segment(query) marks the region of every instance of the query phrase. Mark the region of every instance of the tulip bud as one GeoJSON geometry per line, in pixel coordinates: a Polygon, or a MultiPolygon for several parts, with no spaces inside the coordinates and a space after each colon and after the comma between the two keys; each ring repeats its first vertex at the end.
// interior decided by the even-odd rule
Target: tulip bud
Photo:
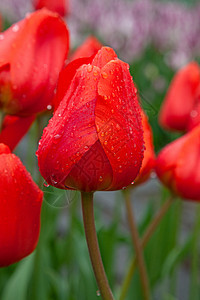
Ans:
{"type": "Polygon", "coordinates": [[[31,177],[17,156],[11,154],[9,149],[5,144],[0,144],[0,195],[1,193],[0,202],[0,229],[1,227],[0,236],[0,267],[8,266],[20,260],[31,253],[35,248],[38,240],[40,228],[40,213],[43,195],[42,191],[37,186],[33,181],[31,177]]]}
{"type": "Polygon", "coordinates": [[[178,195],[183,198],[195,200],[200,200],[200,157],[199,153],[200,145],[200,124],[192,130],[180,138],[169,144],[163,148],[158,156],[156,163],[156,172],[161,182],[178,195]]]}
{"type": "Polygon", "coordinates": [[[190,114],[192,110],[195,102],[195,98],[198,87],[200,84],[200,69],[197,63],[192,62],[177,72],[172,81],[168,91],[165,99],[161,108],[159,119],[160,125],[167,129],[178,130],[182,131],[187,129],[187,125],[190,117],[190,114]]]}
{"type": "Polygon", "coordinates": [[[144,157],[143,159],[141,168],[137,177],[135,180],[134,186],[146,182],[144,181],[148,180],[153,168],[154,168],[155,164],[155,155],[153,143],[153,135],[152,130],[147,117],[143,110],[141,108],[142,121],[144,140],[144,148],[145,146],[144,153],[144,157]]]}
{"type": "Polygon", "coordinates": [[[39,148],[37,153],[40,171],[42,175],[49,184],[59,188],[70,189],[75,189],[88,192],[99,190],[118,190],[130,184],[136,177],[140,169],[143,157],[143,134],[141,120],[140,110],[135,87],[129,72],[129,66],[125,63],[118,59],[115,53],[111,48],[103,47],[96,55],[91,63],[82,65],[78,68],[59,105],[48,125],[45,129],[42,137],[39,143],[39,148]]]}
{"type": "Polygon", "coordinates": [[[0,108],[7,114],[13,114],[23,116],[31,115],[44,110],[51,104],[58,78],[59,73],[62,68],[68,52],[69,44],[69,34],[65,24],[58,15],[45,9],[43,9],[29,15],[21,21],[15,24],[10,28],[1,34],[0,45],[0,108]]]}

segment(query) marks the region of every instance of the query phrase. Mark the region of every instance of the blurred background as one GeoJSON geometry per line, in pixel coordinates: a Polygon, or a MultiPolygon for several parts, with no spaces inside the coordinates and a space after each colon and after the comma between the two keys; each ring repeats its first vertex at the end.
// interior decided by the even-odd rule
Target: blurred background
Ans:
{"type": "MultiPolygon", "coordinates": [[[[156,154],[165,145],[179,136],[179,134],[164,131],[158,124],[157,119],[160,107],[173,76],[178,69],[193,60],[200,62],[200,4],[199,0],[185,1],[121,0],[70,0],[69,4],[70,10],[66,20],[70,31],[71,45],[71,52],[75,49],[91,34],[98,38],[102,44],[113,47],[120,58],[130,64],[130,71],[137,85],[141,104],[148,116],[154,135],[154,143],[156,154]]],[[[78,193],[61,191],[43,185],[42,180],[42,187],[45,197],[43,208],[41,234],[39,244],[35,252],[27,258],[12,266],[0,270],[0,299],[5,300],[33,300],[38,299],[81,300],[100,299],[97,286],[93,275],[83,231],[80,203],[80,197],[78,193]]],[[[145,249],[145,255],[152,293],[155,300],[200,300],[199,247],[198,236],[200,232],[199,225],[195,220],[196,213],[199,209],[196,203],[181,201],[177,199],[161,223],[159,227],[145,249]]],[[[95,211],[97,231],[103,260],[110,283],[116,297],[120,292],[120,287],[129,265],[133,252],[130,236],[126,219],[122,193],[118,192],[96,192],[95,197],[95,211]]],[[[169,198],[169,192],[163,189],[153,173],[151,179],[146,183],[132,190],[133,205],[140,233],[142,234],[152,218],[165,199],[169,198]]],[[[20,157],[37,182],[41,181],[39,177],[36,156],[38,126],[36,122],[14,152],[20,157]]],[[[4,29],[8,28],[12,23],[17,21],[33,10],[31,0],[0,0],[0,12],[2,16],[4,29]]],[[[137,271],[134,276],[126,300],[143,300],[137,271]]]]}

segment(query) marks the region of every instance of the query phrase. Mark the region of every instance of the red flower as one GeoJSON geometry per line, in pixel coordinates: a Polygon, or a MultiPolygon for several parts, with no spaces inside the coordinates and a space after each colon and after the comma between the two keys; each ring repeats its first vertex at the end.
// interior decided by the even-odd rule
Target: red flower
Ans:
{"type": "Polygon", "coordinates": [[[155,156],[153,142],[153,135],[152,130],[149,123],[148,124],[148,119],[143,110],[141,110],[142,118],[142,123],[144,135],[144,146],[145,144],[144,157],[142,163],[142,165],[138,175],[135,180],[134,186],[142,183],[149,179],[149,177],[155,165],[155,156]]]}
{"type": "Polygon", "coordinates": [[[43,134],[42,138],[39,143],[39,148],[37,152],[40,170],[42,175],[48,183],[59,188],[65,188],[76,189],[84,191],[107,190],[117,190],[128,185],[134,180],[138,173],[140,168],[143,156],[143,139],[140,110],[134,85],[128,69],[128,65],[117,58],[116,54],[111,48],[103,47],[96,55],[91,64],[83,65],[77,69],[76,73],[63,98],[43,134]]]}
{"type": "Polygon", "coordinates": [[[35,248],[38,240],[40,227],[40,213],[43,195],[42,191],[37,186],[33,181],[31,177],[17,156],[11,154],[9,148],[3,144],[0,144],[0,207],[0,267],[7,266],[18,261],[31,253],[35,248]]]}
{"type": "Polygon", "coordinates": [[[21,117],[8,115],[3,119],[2,129],[0,133],[0,143],[4,143],[9,147],[12,152],[14,149],[23,137],[27,132],[37,116],[33,115],[26,117],[21,117]]]}
{"type": "Polygon", "coordinates": [[[50,10],[59,14],[64,17],[64,16],[68,15],[69,11],[69,1],[67,0],[34,0],[33,3],[34,6],[36,10],[39,9],[44,8],[44,7],[50,10]]]}
{"type": "Polygon", "coordinates": [[[45,8],[28,16],[21,21],[15,24],[1,35],[0,46],[0,106],[7,114],[28,115],[36,113],[46,109],[47,105],[51,104],[59,73],[63,66],[69,47],[69,40],[68,31],[65,24],[58,15],[48,11],[45,8]]]}
{"type": "Polygon", "coordinates": [[[156,164],[156,171],[159,178],[165,185],[175,193],[181,197],[196,200],[200,200],[200,124],[191,131],[186,134],[180,138],[169,144],[162,150],[158,156],[156,164]]]}
{"type": "Polygon", "coordinates": [[[102,44],[93,36],[89,36],[76,50],[72,55],[70,58],[70,60],[73,60],[84,57],[89,57],[95,55],[102,46],[102,44]]]}
{"type": "Polygon", "coordinates": [[[197,63],[191,62],[177,73],[172,81],[164,102],[162,106],[159,118],[159,121],[162,126],[167,129],[178,130],[186,130],[190,115],[191,112],[195,103],[195,99],[198,88],[200,84],[200,69],[197,63]]]}

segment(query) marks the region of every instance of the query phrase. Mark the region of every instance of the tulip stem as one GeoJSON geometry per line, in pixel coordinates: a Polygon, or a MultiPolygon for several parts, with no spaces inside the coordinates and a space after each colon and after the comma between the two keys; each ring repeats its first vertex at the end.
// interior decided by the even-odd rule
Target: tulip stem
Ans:
{"type": "MultiPolygon", "coordinates": [[[[141,248],[144,248],[145,244],[146,245],[150,238],[153,234],[160,222],[168,210],[171,205],[173,201],[173,197],[170,197],[164,204],[160,209],[148,227],[140,241],[141,245],[141,248]]],[[[135,256],[132,259],[132,260],[127,273],[123,282],[120,295],[119,300],[124,300],[128,291],[130,285],[135,269],[137,262],[137,260],[135,256]]]]}
{"type": "Polygon", "coordinates": [[[132,240],[134,247],[135,251],[135,255],[138,263],[139,271],[142,287],[143,294],[145,300],[150,300],[151,298],[149,283],[148,276],[146,269],[146,267],[143,255],[142,247],[140,242],[140,238],[138,232],[136,223],[133,211],[131,204],[130,190],[125,190],[124,193],[125,202],[127,215],[129,225],[131,233],[132,240]]]}
{"type": "Polygon", "coordinates": [[[192,253],[191,268],[191,272],[190,279],[191,277],[190,286],[190,295],[189,299],[193,300],[194,299],[199,299],[199,243],[200,223],[200,208],[199,204],[197,204],[196,219],[194,225],[193,233],[192,246],[192,253]]]}
{"type": "Polygon", "coordinates": [[[2,131],[2,127],[4,118],[5,115],[3,111],[0,111],[0,133],[2,131]]]}
{"type": "Polygon", "coordinates": [[[81,193],[82,203],[82,209],[84,225],[85,233],[89,252],[92,265],[93,269],[99,289],[99,291],[103,300],[114,300],[105,272],[103,265],[99,248],[97,236],[96,232],[94,219],[93,202],[93,193],[89,193],[83,192],[81,193]]]}

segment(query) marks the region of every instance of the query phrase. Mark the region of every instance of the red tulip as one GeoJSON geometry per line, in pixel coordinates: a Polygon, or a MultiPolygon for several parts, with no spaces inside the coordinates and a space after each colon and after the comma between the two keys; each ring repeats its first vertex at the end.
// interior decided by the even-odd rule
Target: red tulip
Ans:
{"type": "Polygon", "coordinates": [[[64,16],[68,15],[69,11],[69,1],[67,0],[34,0],[33,3],[34,6],[36,10],[39,9],[44,8],[44,7],[50,10],[59,14],[64,17],[64,16]]]}
{"type": "Polygon", "coordinates": [[[37,116],[33,115],[26,117],[21,117],[8,115],[3,119],[2,129],[0,133],[0,143],[4,143],[9,147],[12,152],[14,149],[23,137],[27,132],[37,116]]]}
{"type": "Polygon", "coordinates": [[[89,36],[76,50],[72,55],[70,58],[70,60],[73,60],[84,57],[89,57],[97,54],[97,53],[100,49],[102,46],[102,44],[93,36],[89,36]]]}
{"type": "Polygon", "coordinates": [[[196,200],[200,200],[200,139],[200,124],[191,131],[186,134],[180,138],[169,144],[162,150],[158,156],[156,164],[156,171],[159,178],[165,185],[175,193],[181,197],[196,200]]]}
{"type": "Polygon", "coordinates": [[[140,111],[134,84],[130,75],[127,64],[118,59],[115,53],[111,48],[103,47],[94,58],[91,64],[85,64],[78,68],[72,81],[66,93],[49,124],[45,129],[42,138],[39,143],[39,148],[37,153],[40,170],[42,175],[48,183],[59,188],[76,189],[83,191],[108,190],[117,190],[128,185],[134,180],[138,173],[140,168],[143,156],[143,138],[140,111]]]}
{"type": "Polygon", "coordinates": [[[153,143],[153,135],[151,127],[149,123],[148,124],[148,119],[143,110],[141,110],[142,118],[142,123],[144,135],[144,146],[145,144],[144,157],[142,163],[142,165],[138,175],[135,180],[134,186],[146,182],[144,181],[148,180],[153,168],[154,168],[155,164],[155,155],[153,143]]]}
{"type": "Polygon", "coordinates": [[[40,227],[40,213],[43,195],[42,191],[37,186],[33,181],[31,177],[17,156],[11,154],[9,149],[5,144],[0,144],[0,207],[0,267],[7,266],[20,260],[31,253],[35,248],[38,240],[40,227]]]}
{"type": "Polygon", "coordinates": [[[52,100],[57,82],[59,73],[63,66],[69,47],[69,35],[65,24],[58,15],[45,9],[41,10],[31,14],[21,21],[15,24],[1,35],[0,44],[0,107],[8,114],[12,114],[24,116],[36,113],[45,110],[52,100]]]}
{"type": "Polygon", "coordinates": [[[192,62],[177,72],[171,84],[161,109],[159,120],[160,123],[164,128],[174,130],[186,130],[187,126],[190,116],[190,114],[193,108],[198,87],[200,84],[200,69],[197,63],[192,62]]]}

